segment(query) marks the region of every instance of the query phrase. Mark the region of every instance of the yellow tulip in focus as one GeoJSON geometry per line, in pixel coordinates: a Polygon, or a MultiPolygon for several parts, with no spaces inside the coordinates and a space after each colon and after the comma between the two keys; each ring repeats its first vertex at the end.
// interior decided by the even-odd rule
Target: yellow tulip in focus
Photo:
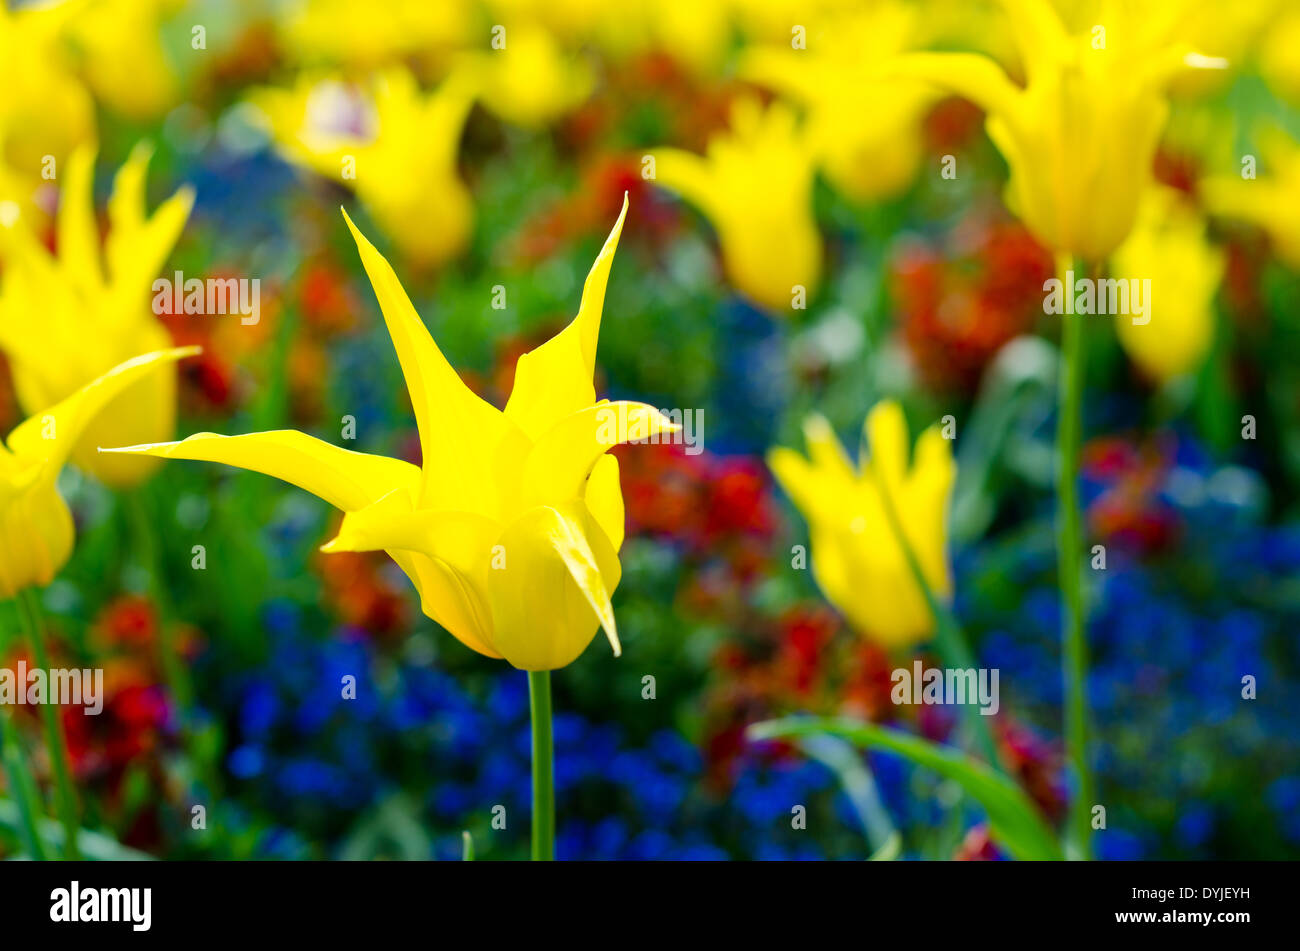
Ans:
{"type": "Polygon", "coordinates": [[[918,27],[919,9],[894,1],[870,5],[869,12],[833,19],[808,39],[808,49],[792,49],[789,43],[749,48],[741,57],[739,76],[772,88],[796,101],[807,110],[808,138],[822,172],[837,190],[856,201],[871,201],[896,195],[911,183],[922,160],[922,124],[928,109],[938,97],[931,86],[912,80],[879,78],[879,63],[909,47],[918,27]]]}
{"type": "Polygon", "coordinates": [[[610,598],[620,579],[619,549],[623,539],[623,506],[616,458],[605,454],[612,445],[677,429],[655,409],[641,403],[596,401],[592,380],[605,288],[626,211],[625,207],[587,278],[577,316],[562,332],[518,360],[513,391],[503,412],[479,398],[460,379],[428,333],[389,264],[348,220],[395,346],[413,405],[423,458],[423,468],[396,459],[348,451],[292,430],[224,437],[204,432],[175,443],[116,450],[162,457],[214,461],[268,474],[299,486],[347,513],[327,552],[385,549],[420,592],[423,611],[474,651],[534,672],[559,668],[575,660],[602,627],[617,654],[620,650],[610,598]]]}
{"type": "Polygon", "coordinates": [[[865,420],[863,445],[857,467],[851,462],[825,418],[813,415],[804,422],[808,459],[787,448],[772,449],[767,457],[771,470],[809,524],[812,573],[822,591],[863,637],[888,648],[903,648],[925,640],[934,630],[933,616],[888,519],[881,491],[882,482],[928,585],[937,598],[948,598],[952,589],[946,553],[947,513],[956,470],[949,441],[935,424],[919,437],[910,467],[907,424],[901,407],[893,401],[877,403],[865,420]]]}
{"type": "Polygon", "coordinates": [[[1241,219],[1262,228],[1269,236],[1279,257],[1292,269],[1300,270],[1300,184],[1300,145],[1279,129],[1272,128],[1261,134],[1254,178],[1244,178],[1239,174],[1212,177],[1201,184],[1201,191],[1207,208],[1212,214],[1241,219]]]}
{"type": "Polygon", "coordinates": [[[988,113],[986,129],[1011,168],[1006,202],[1042,243],[1056,251],[1096,262],[1105,258],[1129,235],[1140,199],[1149,182],[1156,145],[1170,110],[1164,92],[1173,77],[1186,68],[1222,67],[1225,63],[1196,54],[1179,40],[1177,18],[1157,15],[1164,12],[1159,3],[1101,3],[1092,25],[1070,33],[1049,0],[1001,0],[1011,20],[1025,69],[1026,85],[1018,87],[991,59],[972,53],[911,53],[897,60],[891,71],[931,82],[971,99],[988,113]]]}
{"type": "Polygon", "coordinates": [[[27,587],[47,585],[71,555],[74,537],[73,518],[55,486],[59,471],[93,420],[124,391],[156,375],[172,376],[171,362],[197,352],[199,348],[180,348],[147,354],[126,361],[83,386],[62,401],[41,410],[14,429],[0,449],[0,600],[8,599],[27,587]]]}
{"type": "Polygon", "coordinates": [[[302,76],[293,90],[265,89],[255,92],[250,99],[267,117],[273,134],[287,158],[353,190],[381,228],[416,266],[436,266],[458,255],[469,242],[474,216],[472,197],[457,173],[458,142],[473,99],[468,84],[452,78],[430,93],[422,93],[409,69],[395,68],[378,75],[367,90],[359,90],[334,78],[302,76]]]}
{"type": "MultiPolygon", "coordinates": [[[[107,210],[110,229],[101,255],[98,226],[93,204],[94,149],[84,146],[73,153],[61,174],[62,188],[57,220],[58,256],[51,254],[25,218],[0,229],[0,348],[9,359],[20,404],[29,414],[69,396],[88,382],[133,355],[165,349],[172,339],[150,310],[150,287],[177,240],[195,199],[191,188],[181,188],[149,217],[145,214],[145,179],[150,152],[139,146],[117,173],[107,210]]],[[[125,487],[144,479],[157,465],[147,460],[102,457],[95,452],[97,445],[169,438],[175,421],[175,372],[156,372],[127,388],[88,426],[83,442],[73,449],[72,461],[113,487],[125,487]]]]}
{"type": "Polygon", "coordinates": [[[656,180],[698,208],[716,229],[727,276],[737,290],[774,312],[790,311],[798,287],[804,289],[810,298],[820,280],[823,261],[822,241],[813,217],[812,198],[814,155],[797,126],[796,114],[787,106],[777,102],[764,111],[755,99],[740,99],[733,108],[731,131],[712,137],[703,157],[679,149],[665,148],[654,151],[656,180]]]}
{"type": "Polygon", "coordinates": [[[1132,360],[1148,375],[1161,382],[1197,369],[1212,346],[1215,324],[1214,299],[1226,265],[1223,253],[1206,239],[1206,222],[1180,191],[1155,185],[1144,198],[1134,230],[1111,258],[1110,276],[1120,279],[1150,279],[1152,291],[1147,322],[1137,324],[1127,315],[1118,315],[1116,327],[1119,341],[1132,360]]]}

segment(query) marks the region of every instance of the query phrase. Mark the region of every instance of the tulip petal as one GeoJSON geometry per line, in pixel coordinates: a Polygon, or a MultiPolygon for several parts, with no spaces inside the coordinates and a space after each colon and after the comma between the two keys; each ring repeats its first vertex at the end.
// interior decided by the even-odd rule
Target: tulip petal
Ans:
{"type": "Polygon", "coordinates": [[[489,657],[500,658],[492,643],[492,622],[486,599],[485,581],[501,527],[491,520],[476,513],[414,509],[409,491],[397,489],[366,507],[346,514],[336,537],[320,549],[325,552],[385,550],[411,578],[421,596],[422,611],[472,649],[489,657]]]}
{"type": "Polygon", "coordinates": [[[363,508],[399,487],[413,493],[419,487],[419,469],[406,461],[342,449],[295,430],[280,430],[232,436],[198,432],[182,441],[102,450],[106,452],[132,453],[167,458],[217,462],[277,478],[303,489],[343,511],[353,511],[363,508]]]}
{"type": "Polygon", "coordinates": [[[545,343],[520,357],[517,362],[514,383],[505,412],[535,441],[565,416],[592,404],[596,400],[592,381],[604,300],[610,271],[628,208],[628,199],[625,192],[621,213],[586,278],[578,314],[565,328],[545,343]]]}
{"type": "Polygon", "coordinates": [[[818,502],[824,496],[819,490],[821,483],[819,475],[806,459],[796,451],[783,447],[775,447],[767,453],[767,462],[777,481],[798,510],[810,521],[820,510],[818,502]]]}
{"type": "Polygon", "coordinates": [[[492,464],[499,444],[512,438],[513,423],[465,385],[435,343],[388,262],[373,246],[343,212],[378,300],[399,359],[414,410],[423,456],[423,488],[418,501],[425,507],[451,508],[493,515],[500,509],[494,488],[496,480],[492,464]]]}
{"type": "Polygon", "coordinates": [[[146,219],[145,179],[153,149],[142,142],[134,148],[126,163],[118,170],[107,206],[110,228],[105,244],[105,253],[110,277],[116,285],[131,287],[148,283],[159,271],[178,240],[194,204],[195,190],[188,186],[180,188],[146,219]]]}
{"type": "Polygon", "coordinates": [[[1017,47],[1023,61],[1027,80],[1032,83],[1036,77],[1049,70],[1060,55],[1060,51],[1069,44],[1069,35],[1059,15],[1048,0],[1002,0],[1014,33],[1017,47]]]}
{"type": "Polygon", "coordinates": [[[92,286],[80,288],[87,293],[94,293],[103,282],[99,258],[99,241],[93,205],[93,176],[95,153],[94,147],[83,145],[75,149],[66,162],[57,215],[58,244],[60,259],[65,263],[68,274],[91,282],[92,286]]]}
{"type": "Polygon", "coordinates": [[[703,157],[682,149],[662,148],[652,153],[656,163],[655,178],[657,184],[676,192],[711,220],[715,220],[716,204],[714,200],[715,185],[710,166],[703,157]]]}
{"type": "Polygon", "coordinates": [[[803,422],[803,432],[813,467],[827,475],[839,480],[852,481],[856,478],[856,472],[852,463],[830,424],[823,416],[814,413],[808,416],[803,422]]]}
{"type": "Polygon", "coordinates": [[[560,506],[537,506],[512,523],[499,538],[505,558],[503,567],[488,571],[488,592],[494,624],[494,645],[513,666],[527,670],[549,670],[563,667],[577,658],[590,642],[598,627],[603,628],[617,657],[621,653],[610,596],[620,580],[621,570],[617,557],[608,540],[580,501],[560,506]]]}
{"type": "Polygon", "coordinates": [[[875,473],[884,478],[896,505],[898,491],[908,467],[909,449],[907,423],[902,408],[895,400],[885,400],[875,405],[868,415],[864,427],[864,433],[869,449],[869,463],[875,473]]]}
{"type": "Polygon", "coordinates": [[[601,402],[569,415],[552,427],[533,447],[524,465],[520,503],[525,508],[538,504],[582,498],[584,484],[598,459],[611,447],[627,442],[642,441],[681,429],[650,405],[629,401],[601,402]]]}
{"type": "Polygon", "coordinates": [[[598,459],[588,479],[585,498],[588,509],[597,523],[604,532],[616,552],[620,550],[625,536],[625,510],[619,478],[619,461],[614,455],[606,454],[598,459]]]}
{"type": "Polygon", "coordinates": [[[1013,113],[1020,91],[993,60],[980,54],[970,53],[951,53],[919,52],[901,55],[886,68],[888,74],[922,80],[969,99],[988,113],[996,115],[1013,113]]]}
{"type": "Polygon", "coordinates": [[[8,446],[15,455],[34,461],[41,461],[56,471],[64,463],[87,426],[103,408],[125,389],[152,372],[163,372],[165,365],[200,352],[199,347],[185,347],[145,354],[122,363],[100,376],[57,404],[29,418],[13,430],[8,439],[8,446]]]}

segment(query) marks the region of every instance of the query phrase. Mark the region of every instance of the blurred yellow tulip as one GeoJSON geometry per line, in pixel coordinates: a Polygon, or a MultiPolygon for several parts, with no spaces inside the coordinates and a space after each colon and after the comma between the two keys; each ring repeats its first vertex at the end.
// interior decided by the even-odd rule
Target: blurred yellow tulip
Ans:
{"type": "Polygon", "coordinates": [[[1141,3],[1103,3],[1096,7],[1098,19],[1072,34],[1048,0],[1001,0],[1011,19],[1026,74],[1026,86],[1017,86],[991,59],[972,53],[909,53],[895,61],[890,72],[924,79],[971,99],[988,113],[987,131],[1011,168],[1007,202],[1041,242],[1056,251],[1096,262],[1104,259],[1126,238],[1136,217],[1139,200],[1149,182],[1156,145],[1170,110],[1163,91],[1181,70],[1226,65],[1193,52],[1178,36],[1179,21],[1157,0],[1141,3]]]}
{"type": "Polygon", "coordinates": [[[1139,324],[1123,314],[1117,317],[1117,333],[1121,344],[1132,360],[1148,375],[1161,382],[1197,369],[1212,346],[1215,324],[1214,301],[1225,267],[1225,254],[1206,239],[1206,223],[1182,192],[1163,186],[1153,186],[1144,197],[1133,232],[1111,257],[1111,276],[1121,279],[1139,278],[1151,281],[1148,320],[1139,324]]]}
{"type": "Polygon", "coordinates": [[[83,4],[68,3],[36,6],[10,11],[5,3],[0,3],[0,130],[0,222],[20,214],[30,219],[43,213],[34,195],[42,185],[58,178],[62,163],[76,146],[95,141],[94,103],[86,87],[75,77],[66,38],[69,25],[83,4]]]}
{"type": "MultiPolygon", "coordinates": [[[[145,179],[151,150],[139,145],[116,175],[107,210],[110,227],[101,257],[98,227],[93,202],[94,149],[79,147],[66,163],[57,220],[58,256],[50,254],[29,222],[21,217],[0,230],[0,349],[9,357],[19,402],[30,413],[69,396],[94,378],[134,354],[162,350],[171,343],[170,335],[149,309],[150,286],[177,241],[194,201],[193,190],[183,187],[146,218],[145,179]]],[[[72,460],[111,486],[126,487],[146,477],[157,466],[147,460],[100,457],[94,447],[140,439],[153,441],[171,436],[175,415],[175,373],[151,373],[122,392],[88,427],[83,442],[72,450],[72,460]]]]}
{"type": "Polygon", "coordinates": [[[1259,154],[1254,163],[1257,177],[1247,178],[1240,174],[1211,177],[1201,183],[1200,190],[1207,208],[1212,214],[1244,220],[1262,228],[1269,236],[1279,257],[1292,269],[1300,270],[1300,216],[1296,210],[1300,205],[1300,145],[1278,128],[1268,128],[1259,135],[1259,154]]]}
{"type": "Polygon", "coordinates": [[[503,43],[499,48],[483,43],[483,49],[463,52],[457,59],[452,76],[465,80],[476,92],[483,105],[494,114],[508,122],[529,129],[543,128],[584,102],[591,93],[594,82],[591,68],[580,55],[565,49],[549,31],[534,23],[524,21],[492,27],[500,31],[491,41],[503,43]]]}
{"type": "Polygon", "coordinates": [[[134,357],[84,385],[62,401],[37,412],[11,432],[5,445],[0,445],[0,599],[12,597],[26,587],[47,585],[71,555],[74,538],[73,518],[55,485],[60,469],[91,423],[108,406],[127,389],[141,385],[149,376],[174,374],[169,363],[198,352],[198,348],[178,348],[134,357]]]}
{"type": "Polygon", "coordinates": [[[293,89],[260,89],[249,99],[267,118],[271,131],[286,158],[352,189],[378,224],[408,258],[418,266],[437,266],[462,253],[471,236],[474,217],[473,199],[458,174],[457,159],[460,136],[473,99],[468,83],[452,77],[431,93],[422,92],[410,70],[395,67],[378,75],[362,90],[335,77],[302,75],[293,89]]]}
{"type": "Polygon", "coordinates": [[[179,102],[182,95],[180,78],[164,50],[161,34],[163,21],[184,8],[184,0],[94,0],[86,4],[72,22],[70,34],[82,52],[82,70],[95,96],[118,113],[138,121],[157,119],[179,102]]]}
{"type": "Polygon", "coordinates": [[[852,15],[827,19],[807,40],[807,48],[793,49],[788,39],[782,44],[751,47],[741,55],[739,76],[773,89],[807,109],[807,136],[819,165],[832,185],[846,196],[861,202],[897,195],[912,182],[922,158],[922,120],[938,96],[932,86],[914,80],[880,78],[880,63],[913,46],[919,29],[920,9],[895,0],[870,4],[852,15]]]}
{"type": "Polygon", "coordinates": [[[292,430],[225,437],[203,432],[176,443],[114,450],[162,457],[214,461],[268,474],[299,486],[347,513],[336,538],[323,548],[328,552],[385,549],[417,586],[425,613],[473,650],[534,672],[562,667],[576,659],[602,627],[618,655],[620,650],[610,598],[622,575],[617,553],[623,540],[624,516],[617,461],[605,451],[618,443],[677,430],[660,412],[642,403],[596,401],[592,380],[605,289],[627,205],[588,275],[577,317],[551,340],[519,358],[512,393],[503,413],[468,389],[435,344],[389,264],[348,220],[393,340],[413,404],[423,457],[423,468],[396,459],[347,451],[292,430]]]}
{"type": "Polygon", "coordinates": [[[294,3],[279,6],[276,27],[284,48],[293,60],[312,66],[343,65],[372,69],[431,52],[439,52],[468,41],[476,12],[470,3],[431,3],[427,0],[386,0],[381,11],[353,0],[300,0],[294,3]]]}
{"type": "Polygon", "coordinates": [[[821,590],[862,636],[887,648],[903,648],[927,639],[934,630],[933,616],[889,520],[881,490],[883,484],[928,586],[938,599],[951,596],[951,582],[946,553],[947,513],[956,471],[950,442],[935,424],[919,437],[910,468],[907,424],[900,406],[891,400],[876,404],[866,419],[860,461],[855,468],[826,420],[814,414],[803,423],[809,458],[787,448],[775,448],[768,453],[768,462],[779,483],[809,523],[812,571],[821,590]]]}
{"type": "Polygon", "coordinates": [[[710,138],[705,157],[669,147],[654,151],[656,182],[676,192],[701,211],[716,229],[727,276],[737,290],[774,312],[790,311],[799,287],[810,297],[820,281],[823,262],[822,241],[813,217],[812,195],[814,156],[789,105],[774,103],[765,112],[755,99],[744,98],[734,104],[730,131],[710,138]]]}
{"type": "Polygon", "coordinates": [[[1300,55],[1296,54],[1300,46],[1300,6],[1292,6],[1270,24],[1261,42],[1259,52],[1259,69],[1273,93],[1295,106],[1300,106],[1300,55]]]}

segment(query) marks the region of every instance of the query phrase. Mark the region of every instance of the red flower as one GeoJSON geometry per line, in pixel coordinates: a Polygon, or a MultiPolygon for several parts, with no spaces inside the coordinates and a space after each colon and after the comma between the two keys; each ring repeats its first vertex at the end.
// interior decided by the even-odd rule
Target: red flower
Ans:
{"type": "Polygon", "coordinates": [[[158,618],[153,605],[148,599],[135,595],[124,595],[115,599],[103,608],[93,627],[93,635],[109,648],[121,647],[137,650],[149,649],[155,641],[158,628],[158,618]]]}
{"type": "Polygon", "coordinates": [[[1018,223],[974,218],[955,229],[940,248],[911,240],[896,251],[891,266],[891,288],[901,312],[903,337],[926,382],[940,389],[974,390],[985,365],[1007,341],[1031,328],[1042,312],[1042,284],[1052,275],[1052,256],[1018,223]]]}
{"type": "Polygon", "coordinates": [[[1083,470],[1089,478],[1103,483],[1103,490],[1089,505],[1086,512],[1090,533],[1101,541],[1145,553],[1165,550],[1176,540],[1180,527],[1177,512],[1160,497],[1168,475],[1170,451],[1166,448],[1132,445],[1114,437],[1090,441],[1082,450],[1083,470]]]}

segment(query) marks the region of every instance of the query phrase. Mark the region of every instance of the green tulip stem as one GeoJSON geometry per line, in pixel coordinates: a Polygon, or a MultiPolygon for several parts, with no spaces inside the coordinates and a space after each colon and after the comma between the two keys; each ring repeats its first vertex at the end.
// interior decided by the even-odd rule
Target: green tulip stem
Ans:
{"type": "Polygon", "coordinates": [[[42,860],[46,858],[43,841],[38,831],[38,820],[41,815],[41,807],[35,783],[24,761],[17,732],[7,711],[0,707],[0,754],[9,787],[9,792],[17,808],[19,830],[30,857],[35,860],[42,860]]]}
{"type": "MultiPolygon", "coordinates": [[[[1064,724],[1066,760],[1073,779],[1073,792],[1067,825],[1067,856],[1083,859],[1090,858],[1090,812],[1094,801],[1093,782],[1087,752],[1087,703],[1086,692],[1087,664],[1086,621],[1082,584],[1082,539],[1078,488],[1082,398],[1084,383],[1083,319],[1076,315],[1063,316],[1057,445],[1057,520],[1059,581],[1063,605],[1063,628],[1064,724]]],[[[1058,259],[1058,270],[1064,285],[1065,271],[1073,266],[1069,258],[1063,255],[1058,259]]]]}
{"type": "MultiPolygon", "coordinates": [[[[64,856],[75,861],[80,858],[77,843],[79,824],[77,799],[72,782],[66,739],[53,697],[46,697],[47,702],[40,705],[44,738],[56,781],[57,799],[59,818],[64,830],[64,856]]],[[[45,646],[40,607],[34,589],[29,587],[22,590],[18,596],[20,612],[35,666],[41,670],[49,672],[48,657],[45,646]]]]}
{"type": "Polygon", "coordinates": [[[533,804],[531,847],[531,858],[535,861],[552,861],[554,856],[555,810],[553,772],[553,753],[550,671],[530,671],[528,675],[530,702],[532,749],[532,794],[533,804]]]}

